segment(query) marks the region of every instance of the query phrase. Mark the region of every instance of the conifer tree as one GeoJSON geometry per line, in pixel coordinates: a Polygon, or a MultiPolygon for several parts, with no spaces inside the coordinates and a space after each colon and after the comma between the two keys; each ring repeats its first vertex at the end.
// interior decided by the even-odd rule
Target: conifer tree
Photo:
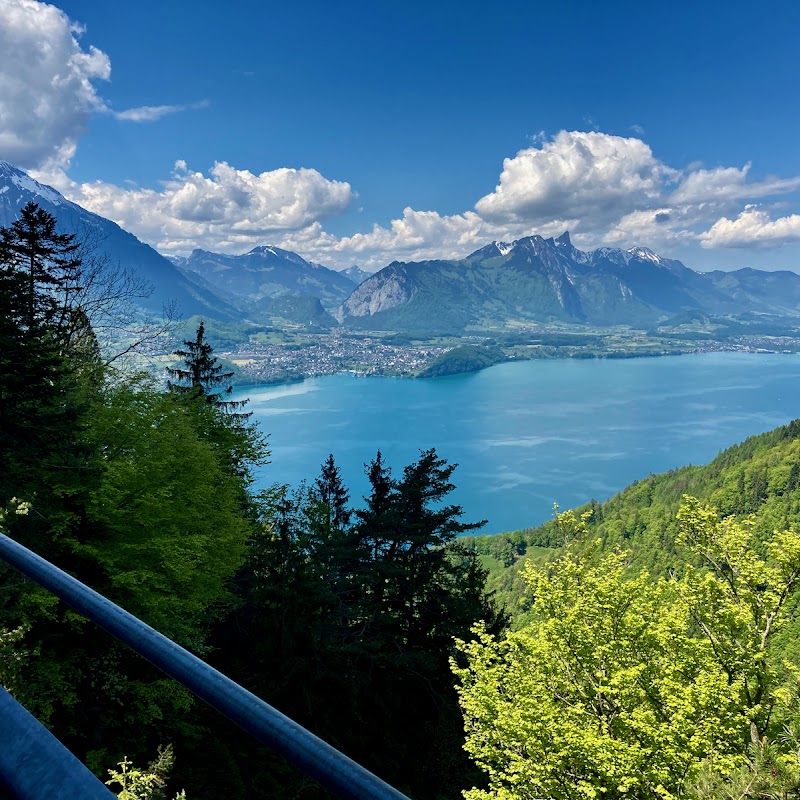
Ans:
{"type": "Polygon", "coordinates": [[[25,314],[24,323],[31,337],[37,335],[37,326],[46,323],[60,324],[71,307],[71,297],[80,291],[81,261],[77,254],[79,247],[74,235],[56,232],[56,218],[31,201],[21,210],[19,218],[0,232],[6,262],[24,281],[25,314]]]}
{"type": "Polygon", "coordinates": [[[351,512],[347,506],[349,499],[349,493],[343,482],[340,468],[336,466],[334,457],[331,453],[322,466],[321,473],[315,482],[315,494],[326,509],[329,526],[337,528],[344,528],[350,523],[351,512]]]}
{"type": "Polygon", "coordinates": [[[66,477],[64,460],[72,457],[76,414],[75,381],[77,369],[63,349],[60,307],[65,301],[64,294],[80,275],[80,261],[74,257],[75,247],[72,236],[55,232],[56,218],[31,203],[23,208],[19,219],[9,227],[0,229],[0,485],[0,503],[3,497],[33,493],[35,482],[53,489],[53,481],[46,477],[51,466],[58,468],[62,477],[66,477]]]}
{"type": "Polygon", "coordinates": [[[364,542],[368,545],[373,559],[377,559],[382,547],[385,538],[381,532],[389,527],[392,510],[392,494],[394,483],[391,474],[391,468],[387,466],[383,458],[382,452],[378,450],[375,458],[368,464],[364,466],[371,488],[370,494],[364,498],[367,504],[366,508],[357,510],[356,514],[364,542]]]}
{"type": "MultiPolygon", "coordinates": [[[[184,367],[168,368],[167,373],[172,380],[168,381],[168,390],[180,394],[193,394],[204,398],[207,403],[217,409],[232,413],[246,404],[246,400],[241,401],[223,400],[221,396],[229,396],[234,388],[229,382],[233,376],[234,372],[224,372],[224,368],[212,354],[213,349],[206,339],[204,324],[201,320],[194,340],[184,340],[185,349],[176,350],[174,354],[182,358],[184,367]]],[[[237,417],[243,420],[251,415],[236,413],[237,417]]]]}

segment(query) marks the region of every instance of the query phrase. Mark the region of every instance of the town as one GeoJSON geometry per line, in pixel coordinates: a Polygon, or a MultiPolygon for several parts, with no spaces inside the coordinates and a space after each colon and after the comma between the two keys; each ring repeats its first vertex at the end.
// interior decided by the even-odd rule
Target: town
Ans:
{"type": "Polygon", "coordinates": [[[307,334],[293,342],[283,343],[250,341],[231,352],[221,352],[222,356],[234,364],[238,371],[236,382],[240,384],[257,383],[276,383],[308,377],[350,372],[373,376],[410,376],[422,369],[433,359],[449,350],[453,346],[395,344],[387,341],[388,337],[355,336],[338,329],[330,333],[318,334],[307,334]]]}
{"type": "Polygon", "coordinates": [[[685,334],[674,338],[668,335],[655,336],[634,330],[605,331],[593,340],[580,341],[580,334],[574,334],[576,343],[568,343],[569,335],[544,329],[531,329],[526,332],[533,340],[525,344],[502,341],[502,336],[492,337],[486,332],[480,335],[418,339],[396,334],[362,334],[340,328],[325,332],[277,331],[250,336],[249,340],[229,349],[221,349],[220,356],[234,366],[236,373],[234,381],[238,385],[283,383],[309,377],[347,373],[369,376],[415,377],[436,359],[460,345],[500,345],[508,360],[522,360],[561,358],[626,358],[711,352],[800,353],[800,338],[793,336],[773,336],[743,335],[713,339],[685,334]],[[548,340],[558,336],[558,343],[548,340]]]}

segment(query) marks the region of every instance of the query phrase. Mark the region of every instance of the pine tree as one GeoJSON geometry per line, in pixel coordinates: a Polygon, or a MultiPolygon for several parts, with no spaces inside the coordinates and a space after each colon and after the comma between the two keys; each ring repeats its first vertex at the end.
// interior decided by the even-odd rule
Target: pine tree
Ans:
{"type": "Polygon", "coordinates": [[[185,368],[170,368],[166,370],[172,380],[168,381],[168,389],[172,392],[203,397],[207,403],[217,409],[233,414],[241,420],[249,418],[250,414],[234,413],[246,404],[247,400],[240,401],[224,400],[219,398],[232,394],[233,386],[229,382],[233,376],[234,372],[223,372],[224,368],[212,354],[214,348],[206,341],[204,324],[201,320],[194,340],[184,340],[185,349],[176,350],[174,354],[182,358],[185,368]],[[220,391],[213,391],[218,387],[224,386],[228,385],[220,391]]]}
{"type": "Polygon", "coordinates": [[[394,482],[391,476],[391,469],[386,464],[379,449],[374,460],[365,465],[365,470],[370,483],[371,490],[369,495],[363,499],[367,502],[366,508],[357,510],[358,526],[362,533],[362,538],[369,547],[373,559],[377,559],[382,550],[385,537],[382,532],[391,526],[390,518],[393,510],[392,497],[394,482]]]}
{"type": "Polygon", "coordinates": [[[60,308],[65,300],[62,294],[80,272],[80,261],[74,258],[73,236],[55,233],[56,219],[31,203],[22,210],[22,216],[8,228],[0,228],[0,504],[14,494],[31,496],[38,486],[47,487],[48,493],[68,475],[63,469],[74,454],[75,424],[77,413],[75,390],[78,365],[64,352],[60,308]],[[59,479],[48,473],[51,468],[58,469],[59,479]]]}
{"type": "Polygon", "coordinates": [[[326,510],[329,526],[336,528],[343,528],[350,524],[351,512],[347,506],[349,499],[349,493],[342,480],[340,467],[336,466],[333,454],[330,454],[322,466],[321,473],[315,482],[315,494],[326,510]]]}
{"type": "Polygon", "coordinates": [[[72,305],[71,300],[80,290],[81,260],[77,254],[79,247],[74,235],[56,232],[56,218],[31,201],[20,211],[20,217],[7,228],[0,230],[5,261],[20,277],[24,276],[25,324],[30,336],[37,336],[37,326],[47,322],[62,326],[72,305]]]}

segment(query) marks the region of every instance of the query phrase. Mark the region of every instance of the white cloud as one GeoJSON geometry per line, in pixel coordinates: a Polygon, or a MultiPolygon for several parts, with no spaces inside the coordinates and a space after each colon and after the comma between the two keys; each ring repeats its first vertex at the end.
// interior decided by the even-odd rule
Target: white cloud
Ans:
{"type": "Polygon", "coordinates": [[[68,179],[64,173],[46,176],[70,200],[92,211],[113,220],[145,241],[166,252],[185,252],[196,247],[238,252],[288,231],[299,229],[344,211],[355,196],[348,182],[330,181],[313,169],[279,169],[258,174],[236,169],[224,162],[217,162],[208,174],[188,170],[185,161],[177,161],[174,173],[161,190],[122,187],[102,182],[78,184],[68,179]]]}
{"type": "Polygon", "coordinates": [[[146,122],[155,121],[165,116],[188,110],[194,110],[206,108],[210,105],[208,101],[201,101],[197,103],[178,105],[141,106],[118,112],[107,110],[115,119],[123,121],[142,122],[146,122]]]}
{"type": "Polygon", "coordinates": [[[176,160],[174,173],[158,190],[99,183],[76,184],[63,173],[38,175],[80,204],[115,221],[165,253],[186,254],[196,247],[237,254],[262,244],[275,244],[332,267],[346,267],[355,262],[376,269],[394,260],[407,261],[461,257],[495,239],[509,241],[535,233],[548,237],[570,229],[578,247],[646,245],[669,255],[673,248],[702,243],[704,247],[742,246],[752,231],[758,246],[777,246],[793,235],[794,216],[771,222],[749,210],[736,219],[745,201],[800,189],[800,178],[768,178],[748,182],[750,166],[707,169],[696,163],[679,170],[656,158],[645,141],[595,132],[562,131],[551,139],[538,134],[532,146],[505,160],[497,189],[477,201],[474,210],[452,215],[406,208],[400,218],[342,238],[326,231],[321,222],[346,210],[356,196],[349,183],[330,180],[313,169],[278,169],[258,175],[220,161],[206,174],[189,170],[184,160],[176,160]]]}
{"type": "Polygon", "coordinates": [[[536,225],[548,223],[556,219],[574,220],[581,229],[594,230],[618,219],[624,214],[659,202],[666,184],[675,180],[679,173],[656,159],[649,146],[640,139],[620,137],[597,132],[562,131],[551,140],[520,151],[515,157],[505,159],[499,184],[494,191],[477,202],[474,209],[485,219],[500,222],[523,222],[536,225]]]}
{"type": "Polygon", "coordinates": [[[68,166],[89,118],[94,113],[108,114],[121,121],[146,122],[158,120],[166,115],[208,106],[207,100],[190,104],[145,106],[119,111],[112,110],[98,94],[97,85],[110,79],[111,65],[108,55],[92,45],[84,49],[80,40],[85,31],[57,7],[37,0],[0,0],[0,158],[26,169],[50,169],[68,166]]]}
{"type": "Polygon", "coordinates": [[[625,248],[643,243],[652,248],[666,248],[679,243],[693,242],[697,240],[697,233],[690,229],[697,221],[697,210],[689,207],[677,207],[664,206],[641,211],[635,211],[625,215],[602,235],[601,240],[603,244],[625,248]]]}
{"type": "Polygon", "coordinates": [[[452,215],[406,208],[401,217],[365,232],[339,238],[325,231],[321,222],[346,210],[356,195],[348,182],[330,180],[313,169],[279,169],[257,174],[219,162],[206,174],[189,170],[182,160],[160,189],[133,188],[102,182],[76,184],[64,174],[91,113],[104,113],[122,122],[152,122],[171,114],[207,107],[208,103],[150,105],[116,111],[99,96],[97,87],[110,79],[111,63],[106,53],[81,41],[85,31],[57,7],[37,0],[0,0],[0,157],[31,170],[85,207],[110,218],[165,252],[184,253],[195,247],[236,252],[271,241],[325,263],[344,267],[356,261],[375,268],[395,259],[457,258],[493,239],[511,240],[534,232],[550,236],[569,228],[584,247],[600,243],[665,247],[699,241],[703,247],[774,247],[800,239],[800,214],[789,214],[772,220],[766,211],[743,203],[800,190],[800,177],[749,179],[751,167],[672,167],[654,155],[638,125],[630,126],[639,138],[617,136],[596,131],[562,131],[551,138],[538,133],[531,146],[505,160],[496,188],[475,203],[474,210],[452,215]]]}
{"type": "Polygon", "coordinates": [[[800,215],[794,214],[772,220],[765,210],[755,207],[746,207],[736,219],[720,218],[701,238],[701,245],[705,248],[727,247],[732,248],[772,248],[800,241],[800,215]]]}
{"type": "Polygon", "coordinates": [[[82,30],[55,6],[31,0],[1,0],[0,5],[0,152],[0,157],[26,168],[67,163],[74,153],[79,138],[91,113],[103,106],[95,90],[95,82],[109,80],[110,62],[107,55],[95,47],[83,50],[79,40],[82,30]]]}
{"type": "Polygon", "coordinates": [[[335,266],[347,266],[356,262],[368,268],[382,267],[393,260],[413,261],[440,258],[460,258],[486,243],[486,237],[491,235],[491,228],[473,211],[460,215],[444,216],[432,211],[417,211],[406,207],[402,219],[392,220],[388,228],[376,225],[369,232],[338,238],[324,232],[319,226],[286,236],[281,242],[282,247],[299,251],[316,261],[335,266]]]}
{"type": "Polygon", "coordinates": [[[675,203],[694,204],[707,202],[752,199],[790,192],[800,188],[800,177],[787,179],[771,178],[748,184],[747,176],[752,164],[747,163],[742,169],[732,167],[711,169],[697,169],[687,174],[670,199],[675,203]]]}
{"type": "Polygon", "coordinates": [[[287,235],[277,242],[280,247],[297,252],[310,259],[335,268],[343,268],[355,263],[370,269],[378,269],[393,261],[417,261],[435,259],[460,259],[494,240],[510,241],[535,233],[545,236],[558,235],[569,228],[569,223],[557,220],[534,228],[520,223],[497,224],[485,220],[472,211],[454,215],[442,215],[434,211],[417,211],[411,208],[406,208],[401,219],[392,220],[388,227],[376,225],[368,232],[338,238],[324,231],[319,223],[287,235]]]}

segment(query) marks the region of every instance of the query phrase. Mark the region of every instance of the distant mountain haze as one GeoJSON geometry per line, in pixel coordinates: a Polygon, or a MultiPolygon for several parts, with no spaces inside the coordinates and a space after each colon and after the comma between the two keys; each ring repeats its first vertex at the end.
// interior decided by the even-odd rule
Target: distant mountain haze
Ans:
{"type": "Polygon", "coordinates": [[[352,280],[354,284],[359,285],[374,273],[364,270],[357,265],[354,265],[340,272],[352,280]]]}
{"type": "Polygon", "coordinates": [[[334,309],[349,296],[356,283],[343,273],[307,261],[295,253],[269,245],[257,247],[243,255],[228,255],[195,249],[188,258],[172,258],[173,262],[198,274],[209,284],[231,295],[243,297],[249,300],[259,300],[266,297],[273,298],[288,294],[317,297],[324,306],[334,309]]]}

